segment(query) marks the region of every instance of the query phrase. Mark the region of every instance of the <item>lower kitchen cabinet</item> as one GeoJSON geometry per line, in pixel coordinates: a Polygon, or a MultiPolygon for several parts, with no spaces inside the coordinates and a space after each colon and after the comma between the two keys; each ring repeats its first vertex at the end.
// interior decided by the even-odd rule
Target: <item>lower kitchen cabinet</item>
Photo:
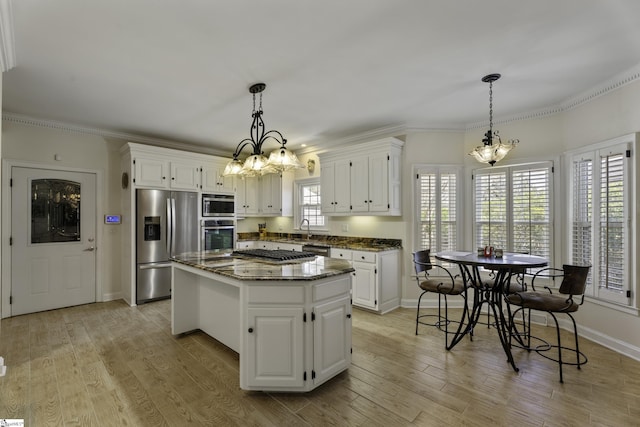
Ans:
{"type": "Polygon", "coordinates": [[[345,296],[344,298],[321,304],[315,307],[312,313],[314,334],[314,370],[312,374],[312,381],[322,383],[348,367],[350,363],[351,353],[351,305],[349,296],[345,296]]]}
{"type": "Polygon", "coordinates": [[[394,250],[377,252],[337,249],[331,248],[331,257],[350,260],[355,270],[352,274],[352,302],[354,306],[365,308],[381,313],[386,313],[400,306],[400,298],[401,292],[399,262],[399,250],[394,250]]]}
{"type": "Polygon", "coordinates": [[[349,294],[352,280],[348,276],[310,286],[267,286],[263,284],[247,287],[246,329],[244,333],[245,351],[241,359],[241,385],[242,389],[277,390],[311,390],[349,367],[351,360],[351,307],[349,294]]]}
{"type": "Polygon", "coordinates": [[[303,307],[249,307],[247,311],[248,327],[247,336],[247,353],[251,361],[248,365],[248,374],[247,381],[249,386],[262,387],[302,387],[304,383],[304,311],[303,307]]]}

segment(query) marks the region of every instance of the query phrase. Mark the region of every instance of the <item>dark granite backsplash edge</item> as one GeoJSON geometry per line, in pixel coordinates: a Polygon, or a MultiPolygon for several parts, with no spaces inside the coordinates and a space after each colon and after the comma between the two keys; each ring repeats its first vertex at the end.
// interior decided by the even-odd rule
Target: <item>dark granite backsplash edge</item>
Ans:
{"type": "MultiPolygon", "coordinates": [[[[381,246],[402,248],[402,239],[390,239],[343,236],[323,235],[312,235],[312,241],[316,243],[326,242],[327,245],[333,245],[338,246],[343,245],[356,244],[364,246],[378,247],[381,246]]],[[[297,241],[306,239],[306,233],[282,233],[268,232],[265,236],[261,237],[259,232],[238,232],[238,241],[264,240],[268,241],[287,240],[297,241]]]]}

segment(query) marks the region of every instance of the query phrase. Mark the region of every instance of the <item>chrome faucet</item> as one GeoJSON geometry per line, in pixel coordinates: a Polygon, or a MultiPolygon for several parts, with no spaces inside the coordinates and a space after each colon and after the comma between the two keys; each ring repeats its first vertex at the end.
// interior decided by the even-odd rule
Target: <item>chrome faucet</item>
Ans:
{"type": "Polygon", "coordinates": [[[303,225],[306,221],[307,225],[307,239],[310,239],[311,236],[310,231],[310,223],[308,219],[306,218],[302,220],[300,224],[300,228],[301,230],[303,225]]]}

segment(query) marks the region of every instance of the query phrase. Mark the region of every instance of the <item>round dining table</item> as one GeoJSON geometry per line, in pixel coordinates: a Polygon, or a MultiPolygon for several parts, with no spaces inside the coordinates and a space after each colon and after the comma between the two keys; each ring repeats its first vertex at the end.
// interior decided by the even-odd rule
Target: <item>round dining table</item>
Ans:
{"type": "Polygon", "coordinates": [[[518,371],[511,352],[511,346],[509,338],[511,326],[509,316],[505,317],[502,303],[505,296],[509,293],[521,290],[522,284],[512,283],[512,278],[521,276],[530,269],[541,268],[548,265],[548,260],[542,257],[528,254],[504,252],[502,257],[491,256],[487,257],[476,252],[445,251],[434,254],[435,258],[440,261],[458,265],[467,289],[473,289],[474,294],[472,311],[468,322],[460,322],[449,349],[453,348],[466,335],[473,336],[473,331],[480,317],[482,307],[485,303],[493,316],[495,326],[508,361],[514,370],[518,371]],[[484,272],[484,277],[481,273],[482,268],[484,272]]]}

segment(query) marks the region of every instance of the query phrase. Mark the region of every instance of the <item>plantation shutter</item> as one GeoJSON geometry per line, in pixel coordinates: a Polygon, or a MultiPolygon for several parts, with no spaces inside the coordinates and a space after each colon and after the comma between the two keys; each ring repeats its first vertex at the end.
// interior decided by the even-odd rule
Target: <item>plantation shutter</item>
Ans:
{"type": "Polygon", "coordinates": [[[613,291],[622,292],[624,288],[625,246],[625,204],[624,153],[601,155],[600,184],[600,212],[599,216],[600,230],[599,253],[598,257],[599,269],[599,286],[613,291]]]}
{"type": "Polygon", "coordinates": [[[458,221],[458,172],[434,167],[419,169],[417,175],[417,189],[418,211],[416,216],[419,233],[418,249],[429,249],[433,252],[457,249],[458,221]]]}
{"type": "Polygon", "coordinates": [[[550,259],[551,233],[550,168],[546,167],[532,169],[514,170],[512,174],[512,215],[513,221],[512,234],[512,245],[510,249],[514,252],[527,253],[544,257],[550,259]]]}
{"type": "Polygon", "coordinates": [[[497,172],[485,171],[479,172],[474,176],[475,192],[475,227],[476,225],[475,238],[476,243],[478,247],[491,246],[495,248],[508,249],[507,244],[507,170],[495,171],[497,172]]]}
{"type": "MultiPolygon", "coordinates": [[[[575,265],[591,265],[592,253],[592,244],[593,180],[593,161],[589,158],[580,158],[573,161],[573,188],[572,195],[573,199],[572,214],[571,251],[571,262],[575,265]]],[[[587,286],[591,286],[592,282],[592,270],[587,278],[587,286]]]]}

